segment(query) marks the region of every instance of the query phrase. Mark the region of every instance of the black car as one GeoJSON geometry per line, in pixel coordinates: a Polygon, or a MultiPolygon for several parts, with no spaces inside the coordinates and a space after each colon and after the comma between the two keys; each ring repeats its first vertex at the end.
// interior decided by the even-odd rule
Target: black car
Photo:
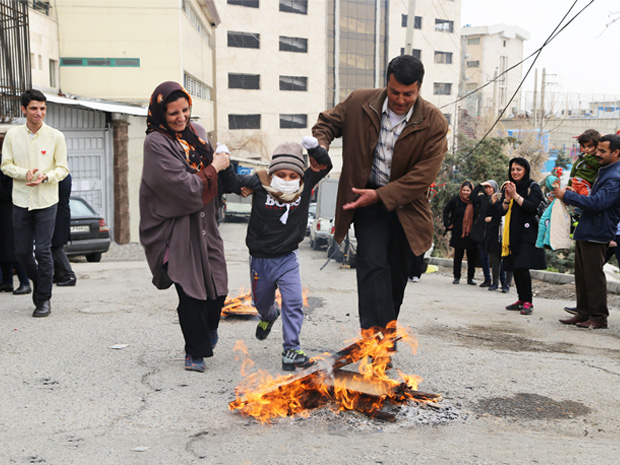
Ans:
{"type": "Polygon", "coordinates": [[[103,218],[81,197],[70,197],[71,218],[70,229],[70,240],[65,246],[65,251],[68,257],[79,256],[84,256],[88,262],[100,262],[103,253],[109,250],[111,241],[109,228],[103,218]]]}

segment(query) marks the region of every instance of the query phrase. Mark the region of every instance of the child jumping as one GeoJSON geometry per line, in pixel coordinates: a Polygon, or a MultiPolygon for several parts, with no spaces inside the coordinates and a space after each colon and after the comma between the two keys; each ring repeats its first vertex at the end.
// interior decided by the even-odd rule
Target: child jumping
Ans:
{"type": "Polygon", "coordinates": [[[261,170],[249,176],[235,175],[232,192],[240,193],[243,186],[253,190],[252,209],[245,241],[250,253],[250,273],[253,302],[260,315],[260,321],[256,329],[256,337],[261,340],[267,337],[280,314],[275,305],[275,293],[278,288],[281,295],[283,347],[282,358],[282,370],[289,371],[309,366],[311,361],[301,348],[299,338],[304,316],[298,245],[305,237],[311,193],[316,184],[329,173],[333,165],[327,151],[318,145],[317,138],[304,136],[303,144],[311,158],[311,168],[305,169],[302,144],[290,142],[282,143],[276,147],[268,170],[261,170]]]}

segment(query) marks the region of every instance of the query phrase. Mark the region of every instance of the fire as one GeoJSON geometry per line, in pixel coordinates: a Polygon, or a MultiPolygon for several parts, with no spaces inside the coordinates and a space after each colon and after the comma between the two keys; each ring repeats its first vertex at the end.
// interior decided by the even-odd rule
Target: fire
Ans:
{"type": "Polygon", "coordinates": [[[414,353],[417,347],[414,338],[405,330],[394,325],[384,332],[390,335],[386,338],[383,333],[368,331],[346,348],[335,354],[326,353],[313,359],[314,365],[298,373],[274,378],[268,373],[261,370],[248,375],[247,370],[251,361],[243,343],[239,341],[235,349],[241,351],[243,356],[242,375],[245,377],[236,389],[236,400],[229,404],[229,410],[238,411],[243,415],[251,416],[264,423],[269,423],[275,418],[299,414],[307,415],[309,410],[331,403],[336,411],[355,410],[373,416],[382,416],[380,410],[386,403],[401,404],[411,400],[418,402],[434,402],[440,400],[440,395],[417,392],[417,386],[423,379],[415,375],[408,375],[397,369],[398,378],[394,379],[386,374],[392,365],[389,351],[397,340],[408,344],[414,353]],[[356,362],[357,371],[347,371],[340,368],[356,362]]]}
{"type": "MultiPolygon", "coordinates": [[[[227,297],[221,312],[222,317],[238,316],[245,317],[256,316],[259,314],[253,304],[251,292],[246,292],[245,290],[241,289],[236,297],[227,297]]],[[[302,292],[303,296],[303,304],[306,309],[308,306],[308,289],[304,288],[302,292]]],[[[281,306],[281,295],[278,289],[276,291],[275,302],[281,306]]]]}

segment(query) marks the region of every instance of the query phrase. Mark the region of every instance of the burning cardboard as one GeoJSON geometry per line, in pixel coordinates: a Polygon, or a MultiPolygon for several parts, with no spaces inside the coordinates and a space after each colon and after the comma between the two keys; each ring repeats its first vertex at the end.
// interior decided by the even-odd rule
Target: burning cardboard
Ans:
{"type": "Polygon", "coordinates": [[[236,350],[245,351],[246,356],[241,372],[246,377],[236,389],[236,400],[229,404],[229,410],[238,411],[243,415],[251,416],[264,423],[270,423],[274,418],[295,415],[308,415],[310,410],[328,404],[333,405],[337,411],[356,410],[369,416],[394,421],[394,415],[382,412],[381,408],[386,404],[403,404],[410,400],[423,403],[433,403],[441,400],[441,396],[437,394],[423,393],[416,390],[421,378],[404,374],[398,369],[398,379],[391,378],[386,373],[391,360],[388,351],[396,340],[404,339],[413,346],[411,337],[403,330],[391,330],[392,337],[387,338],[381,333],[365,334],[357,341],[335,354],[325,354],[314,359],[314,365],[293,375],[282,376],[275,378],[262,370],[246,376],[248,367],[253,366],[242,343],[238,343],[236,350]],[[357,372],[342,370],[343,366],[357,364],[357,372]]]}

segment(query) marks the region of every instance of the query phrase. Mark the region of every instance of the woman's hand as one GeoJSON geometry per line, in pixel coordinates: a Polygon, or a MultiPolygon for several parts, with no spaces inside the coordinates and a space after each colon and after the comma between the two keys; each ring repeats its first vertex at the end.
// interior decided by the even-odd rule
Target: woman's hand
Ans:
{"type": "Polygon", "coordinates": [[[505,190],[505,194],[506,200],[510,200],[514,198],[516,195],[516,186],[513,182],[508,182],[506,185],[505,190]]]}
{"type": "Polygon", "coordinates": [[[485,217],[484,221],[488,223],[490,223],[492,221],[492,217],[490,216],[486,217],[485,217]]]}
{"type": "Polygon", "coordinates": [[[222,171],[230,166],[230,162],[228,154],[224,152],[219,153],[214,153],[213,158],[211,165],[215,168],[216,172],[222,171]]]}

